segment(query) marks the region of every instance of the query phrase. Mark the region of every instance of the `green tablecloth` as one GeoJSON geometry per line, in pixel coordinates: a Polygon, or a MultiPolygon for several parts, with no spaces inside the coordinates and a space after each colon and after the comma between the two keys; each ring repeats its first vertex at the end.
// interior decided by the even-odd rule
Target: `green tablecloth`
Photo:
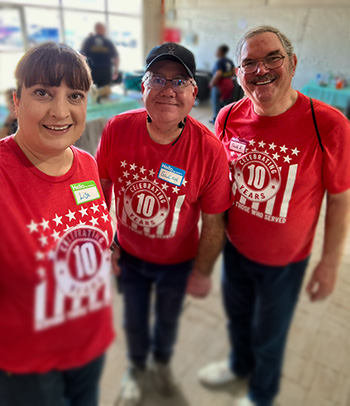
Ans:
{"type": "Polygon", "coordinates": [[[130,98],[122,96],[117,96],[115,100],[104,102],[100,104],[88,104],[86,122],[91,121],[96,119],[103,118],[108,119],[122,112],[130,110],[139,108],[140,104],[137,100],[130,98]]]}
{"type": "Polygon", "coordinates": [[[349,106],[350,100],[350,86],[342,89],[337,89],[333,87],[327,86],[322,86],[318,85],[315,81],[311,81],[305,86],[300,91],[307,96],[320,100],[330,105],[340,109],[344,111],[349,106]]]}

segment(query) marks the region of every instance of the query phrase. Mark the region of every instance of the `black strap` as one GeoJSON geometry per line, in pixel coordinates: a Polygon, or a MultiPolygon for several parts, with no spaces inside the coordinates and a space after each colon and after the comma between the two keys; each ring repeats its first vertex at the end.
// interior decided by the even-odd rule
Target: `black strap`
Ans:
{"type": "Polygon", "coordinates": [[[225,134],[227,122],[228,120],[228,118],[233,108],[236,103],[233,103],[230,108],[226,116],[224,124],[223,131],[221,138],[221,140],[223,139],[225,134]]]}
{"type": "Polygon", "coordinates": [[[324,148],[322,143],[321,138],[319,133],[317,124],[316,119],[313,103],[312,99],[310,97],[310,102],[312,114],[314,125],[318,139],[319,144],[322,151],[323,152],[324,152],[324,148]]]}

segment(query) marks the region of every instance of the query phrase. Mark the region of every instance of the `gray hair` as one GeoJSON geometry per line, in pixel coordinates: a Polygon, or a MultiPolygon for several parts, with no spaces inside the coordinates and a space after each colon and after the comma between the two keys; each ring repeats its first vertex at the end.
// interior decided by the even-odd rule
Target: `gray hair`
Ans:
{"type": "Polygon", "coordinates": [[[260,26],[250,30],[246,33],[244,35],[237,44],[236,51],[237,64],[240,65],[241,59],[241,54],[243,46],[248,39],[253,37],[256,35],[269,32],[276,34],[280,41],[284,49],[290,60],[294,53],[294,49],[292,44],[288,37],[284,34],[278,29],[271,26],[260,26]]]}

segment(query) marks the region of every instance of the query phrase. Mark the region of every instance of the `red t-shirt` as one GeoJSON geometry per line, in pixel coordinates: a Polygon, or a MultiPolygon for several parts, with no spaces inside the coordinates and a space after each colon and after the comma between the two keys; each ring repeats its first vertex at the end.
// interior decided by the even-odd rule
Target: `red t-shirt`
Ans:
{"type": "Polygon", "coordinates": [[[216,135],[223,143],[231,169],[235,202],[229,211],[228,236],[233,245],[245,256],[259,263],[270,265],[282,265],[305,259],[310,253],[323,197],[326,190],[331,194],[340,193],[350,188],[350,123],[339,111],[315,99],[314,104],[317,123],[324,148],[324,153],[320,148],[313,121],[309,98],[299,93],[295,104],[283,114],[271,117],[260,116],[255,113],[251,102],[247,97],[235,104],[228,118],[225,135],[222,139],[224,123],[231,104],[222,109],[216,122],[216,135]]]}
{"type": "Polygon", "coordinates": [[[111,221],[101,190],[96,163],[90,155],[73,147],[74,159],[71,169],[64,176],[54,177],[46,175],[33,166],[11,136],[0,141],[0,174],[1,188],[0,211],[0,227],[3,236],[0,247],[0,369],[16,373],[44,372],[55,369],[61,370],[81,366],[102,354],[114,338],[111,309],[110,276],[110,258],[109,249],[113,236],[111,221]]]}
{"type": "Polygon", "coordinates": [[[110,120],[105,127],[96,155],[101,179],[109,179],[113,181],[115,194],[118,238],[121,246],[129,253],[146,261],[162,264],[179,263],[196,257],[198,242],[198,222],[201,211],[208,214],[217,214],[225,211],[232,204],[229,177],[229,169],[223,147],[209,130],[191,117],[187,117],[186,125],[181,136],[175,144],[162,145],[153,141],[147,131],[146,122],[147,112],[143,109],[119,115],[110,120]]]}

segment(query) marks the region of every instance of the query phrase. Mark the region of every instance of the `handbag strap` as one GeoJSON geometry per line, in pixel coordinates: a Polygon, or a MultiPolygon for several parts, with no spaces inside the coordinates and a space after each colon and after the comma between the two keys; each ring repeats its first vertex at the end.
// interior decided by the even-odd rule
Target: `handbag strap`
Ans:
{"type": "Polygon", "coordinates": [[[319,133],[317,124],[316,119],[313,103],[312,99],[310,97],[310,102],[312,114],[315,130],[317,135],[319,144],[322,151],[323,153],[324,151],[324,149],[321,138],[319,133]]]}
{"type": "Polygon", "coordinates": [[[224,124],[223,131],[221,138],[221,140],[224,138],[227,124],[228,119],[231,112],[233,108],[236,103],[234,102],[231,106],[226,116],[224,124]]]}
{"type": "MultiPolygon", "coordinates": [[[[309,97],[310,101],[312,116],[313,120],[315,129],[320,147],[322,151],[323,152],[324,152],[324,148],[322,142],[319,132],[316,119],[313,103],[312,99],[310,98],[309,97]]],[[[233,103],[230,108],[226,116],[224,124],[223,131],[221,138],[222,139],[224,138],[227,124],[228,119],[231,112],[235,104],[236,103],[233,103]]]]}

